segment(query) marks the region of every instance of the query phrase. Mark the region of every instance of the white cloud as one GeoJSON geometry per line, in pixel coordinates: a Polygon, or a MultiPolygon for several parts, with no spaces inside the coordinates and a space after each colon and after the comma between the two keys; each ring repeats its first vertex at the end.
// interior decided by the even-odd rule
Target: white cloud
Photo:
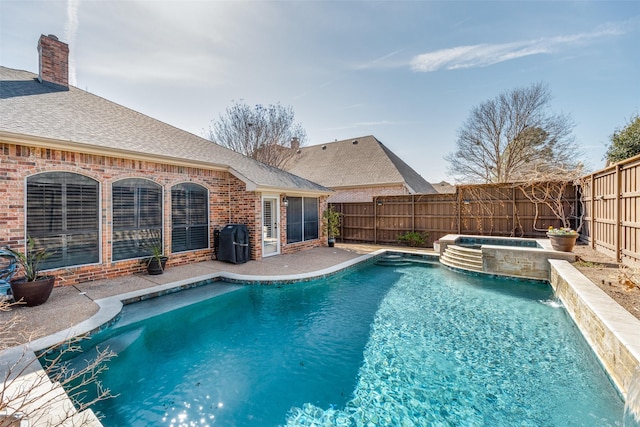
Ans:
{"type": "Polygon", "coordinates": [[[431,72],[443,69],[450,70],[480,67],[484,67],[506,61],[533,55],[553,53],[577,44],[604,37],[623,34],[627,25],[623,23],[621,25],[607,24],[590,33],[581,33],[565,36],[561,36],[498,44],[482,44],[463,46],[439,50],[415,56],[411,61],[411,70],[417,72],[431,72]]]}

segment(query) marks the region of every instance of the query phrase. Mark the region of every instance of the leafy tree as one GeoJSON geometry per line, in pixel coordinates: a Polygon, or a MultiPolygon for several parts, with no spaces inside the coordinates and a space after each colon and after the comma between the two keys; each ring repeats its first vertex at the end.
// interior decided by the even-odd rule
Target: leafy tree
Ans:
{"type": "Polygon", "coordinates": [[[224,113],[220,114],[218,120],[211,123],[208,134],[208,139],[230,149],[245,155],[266,164],[276,167],[282,167],[285,162],[296,153],[297,149],[306,142],[306,132],[299,123],[294,123],[294,112],[291,106],[284,107],[279,104],[264,106],[259,104],[252,107],[243,102],[235,102],[228,107],[224,113]]]}
{"type": "Polygon", "coordinates": [[[636,115],[635,117],[630,119],[628,124],[623,129],[616,129],[611,137],[611,144],[608,148],[606,154],[606,159],[612,163],[618,162],[634,156],[640,153],[640,115],[636,115]]]}
{"type": "Polygon", "coordinates": [[[503,183],[529,180],[534,176],[560,178],[568,172],[583,167],[579,160],[581,153],[572,134],[574,124],[567,114],[555,114],[549,111],[551,94],[546,84],[538,83],[524,88],[518,88],[504,93],[473,108],[469,117],[460,128],[455,151],[444,158],[449,162],[449,172],[461,182],[470,183],[503,183]]]}

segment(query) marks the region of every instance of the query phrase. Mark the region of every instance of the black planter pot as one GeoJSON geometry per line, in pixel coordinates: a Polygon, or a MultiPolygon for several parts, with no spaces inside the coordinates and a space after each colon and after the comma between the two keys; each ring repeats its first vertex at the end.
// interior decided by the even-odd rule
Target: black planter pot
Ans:
{"type": "Polygon", "coordinates": [[[168,258],[166,257],[160,257],[160,259],[154,258],[150,259],[147,265],[147,270],[149,275],[158,275],[163,273],[165,269],[168,258]]]}
{"type": "Polygon", "coordinates": [[[335,238],[329,238],[328,241],[328,246],[330,247],[334,247],[335,243],[335,238]]]}
{"type": "Polygon", "coordinates": [[[14,300],[17,302],[22,301],[29,307],[40,305],[47,301],[51,293],[55,283],[55,277],[51,276],[46,276],[30,282],[22,279],[11,282],[11,288],[14,300]]]}

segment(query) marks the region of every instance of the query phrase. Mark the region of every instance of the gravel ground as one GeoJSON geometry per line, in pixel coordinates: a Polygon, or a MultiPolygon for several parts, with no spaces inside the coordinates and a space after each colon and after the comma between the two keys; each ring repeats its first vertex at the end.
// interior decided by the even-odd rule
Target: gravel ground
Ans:
{"type": "Polygon", "coordinates": [[[620,267],[613,258],[596,251],[587,245],[578,245],[573,249],[579,258],[573,265],[594,283],[598,286],[636,318],[640,319],[640,269],[634,269],[626,267],[620,267]],[[627,286],[621,276],[631,277],[628,275],[634,275],[635,286],[627,286]]]}

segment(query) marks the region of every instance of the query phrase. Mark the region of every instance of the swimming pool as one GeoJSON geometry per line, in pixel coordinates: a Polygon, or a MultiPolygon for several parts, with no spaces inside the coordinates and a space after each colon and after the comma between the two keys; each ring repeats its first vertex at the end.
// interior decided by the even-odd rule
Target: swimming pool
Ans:
{"type": "MultiPolygon", "coordinates": [[[[127,306],[117,324],[93,337],[92,344],[109,344],[120,353],[101,380],[119,397],[98,404],[94,409],[105,415],[104,426],[191,425],[336,425],[340,426],[389,425],[438,425],[614,425],[622,419],[623,403],[565,311],[552,298],[551,286],[541,283],[481,278],[423,266],[391,267],[369,265],[320,280],[279,286],[250,286],[168,312],[150,310],[159,303],[153,300],[127,306]]],[[[159,298],[165,302],[205,287],[159,298]]]]}

